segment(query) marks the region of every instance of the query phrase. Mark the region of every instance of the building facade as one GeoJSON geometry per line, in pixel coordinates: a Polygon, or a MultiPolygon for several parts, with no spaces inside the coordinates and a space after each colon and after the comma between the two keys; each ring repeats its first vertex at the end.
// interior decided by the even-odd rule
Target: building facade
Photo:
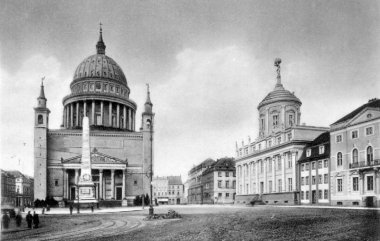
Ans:
{"type": "Polygon", "coordinates": [[[380,207],[380,110],[380,99],[372,99],[371,100],[340,119],[331,125],[331,205],[372,206],[380,207]]]}
{"type": "Polygon", "coordinates": [[[203,204],[229,204],[233,203],[236,195],[236,176],[235,163],[233,158],[223,158],[219,159],[203,172],[202,176],[201,181],[203,188],[203,204]]]}
{"type": "Polygon", "coordinates": [[[15,207],[16,205],[16,180],[14,176],[10,173],[7,171],[1,169],[1,206],[2,208],[7,207],[15,207]]]}
{"type": "Polygon", "coordinates": [[[87,57],[79,64],[74,73],[73,80],[70,85],[71,93],[63,99],[63,117],[61,129],[49,129],[49,117],[50,111],[47,106],[44,88],[42,83],[35,114],[34,137],[34,169],[35,173],[34,192],[34,199],[44,199],[49,196],[59,201],[67,200],[71,201],[77,198],[77,186],[81,168],[82,122],[83,116],[88,116],[90,123],[90,137],[92,177],[95,187],[96,198],[100,201],[127,199],[132,205],[134,196],[149,193],[150,185],[149,173],[153,171],[153,149],[154,117],[148,85],[147,98],[142,115],[142,121],[140,130],[136,132],[136,103],[129,98],[130,92],[125,75],[117,63],[105,54],[105,46],[102,35],[102,29],[100,29],[99,40],[96,45],[96,54],[87,57]]]}
{"type": "Polygon", "coordinates": [[[300,179],[299,183],[300,196],[301,204],[313,204],[328,205],[330,201],[330,132],[325,132],[319,136],[311,143],[306,145],[298,162],[299,170],[298,175],[300,179]]]}
{"type": "Polygon", "coordinates": [[[154,199],[156,204],[161,205],[165,204],[169,204],[168,190],[169,186],[169,181],[167,177],[154,177],[153,180],[153,197],[154,199]]]}
{"type": "Polygon", "coordinates": [[[284,88],[281,82],[280,67],[281,60],[276,58],[275,65],[277,68],[277,82],[273,91],[272,91],[258,104],[259,130],[259,136],[252,143],[249,137],[248,144],[243,142],[241,146],[236,145],[237,194],[235,203],[247,203],[256,199],[260,199],[264,202],[270,204],[292,204],[299,203],[299,192],[297,182],[297,163],[303,151],[304,146],[312,141],[320,134],[329,129],[324,127],[307,126],[301,123],[301,113],[300,108],[302,103],[294,94],[284,88]]]}
{"type": "Polygon", "coordinates": [[[207,170],[211,165],[215,163],[214,159],[209,158],[204,161],[191,169],[188,174],[188,188],[187,192],[188,194],[187,199],[187,203],[190,204],[203,204],[203,195],[204,197],[203,191],[202,178],[203,172],[207,170]]]}
{"type": "Polygon", "coordinates": [[[181,204],[185,203],[184,198],[184,185],[183,185],[181,176],[168,176],[168,192],[169,204],[173,204],[171,205],[177,204],[181,204]]]}

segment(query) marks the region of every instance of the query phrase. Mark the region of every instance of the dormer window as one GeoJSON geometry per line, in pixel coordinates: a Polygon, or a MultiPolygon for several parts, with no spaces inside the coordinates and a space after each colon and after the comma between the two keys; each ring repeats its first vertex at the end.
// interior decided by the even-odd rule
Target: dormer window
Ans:
{"type": "Polygon", "coordinates": [[[319,154],[323,154],[324,152],[324,146],[319,146],[319,154]]]}
{"type": "Polygon", "coordinates": [[[306,154],[307,157],[310,157],[311,155],[311,149],[309,149],[311,148],[307,149],[306,154]]]}

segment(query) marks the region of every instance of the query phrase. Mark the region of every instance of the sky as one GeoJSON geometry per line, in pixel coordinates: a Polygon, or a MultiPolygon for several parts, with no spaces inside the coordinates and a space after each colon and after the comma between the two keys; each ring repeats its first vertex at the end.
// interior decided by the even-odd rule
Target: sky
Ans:
{"type": "Polygon", "coordinates": [[[378,67],[380,63],[380,1],[303,1],[225,1],[221,0],[199,1],[178,0],[108,1],[38,1],[22,1],[2,0],[0,11],[0,143],[1,169],[17,169],[33,176],[33,137],[34,111],[39,93],[41,78],[45,76],[45,93],[50,111],[50,129],[58,129],[62,121],[62,98],[70,93],[69,85],[78,64],[88,56],[94,54],[99,32],[99,22],[103,23],[103,38],[106,45],[106,54],[114,59],[124,71],[131,91],[130,98],[138,104],[136,126],[138,130],[146,95],[145,84],[149,82],[155,117],[155,148],[154,153],[155,175],[181,175],[184,181],[190,168],[208,158],[235,157],[235,142],[247,141],[249,135],[253,141],[258,135],[258,103],[275,87],[276,73],[273,62],[276,57],[282,58],[281,71],[283,87],[293,92],[302,101],[301,122],[310,125],[327,127],[341,117],[373,98],[380,98],[380,77],[378,67]]]}

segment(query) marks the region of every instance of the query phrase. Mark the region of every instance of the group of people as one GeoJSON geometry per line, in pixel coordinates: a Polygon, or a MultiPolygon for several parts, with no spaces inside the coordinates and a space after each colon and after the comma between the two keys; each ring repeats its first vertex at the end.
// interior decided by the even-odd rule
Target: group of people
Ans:
{"type": "MultiPolygon", "coordinates": [[[[32,224],[33,224],[33,228],[38,228],[39,224],[39,218],[38,214],[34,211],[33,216],[30,211],[29,211],[27,215],[26,216],[26,220],[28,227],[28,228],[32,228],[32,224]]],[[[2,217],[1,221],[2,227],[2,229],[8,229],[11,219],[9,213],[10,212],[5,212],[2,217]]],[[[22,222],[22,216],[20,210],[15,217],[16,225],[18,227],[20,227],[22,222]]]]}

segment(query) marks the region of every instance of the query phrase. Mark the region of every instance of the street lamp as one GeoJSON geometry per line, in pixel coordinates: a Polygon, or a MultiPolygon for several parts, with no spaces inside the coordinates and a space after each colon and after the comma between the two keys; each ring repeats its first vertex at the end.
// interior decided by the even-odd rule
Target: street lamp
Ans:
{"type": "Polygon", "coordinates": [[[152,129],[153,127],[151,121],[148,121],[148,126],[150,133],[151,150],[150,148],[151,153],[149,154],[151,154],[150,173],[150,200],[149,215],[154,215],[154,211],[153,204],[152,199],[153,201],[153,184],[152,186],[153,178],[153,138],[152,129]]]}

